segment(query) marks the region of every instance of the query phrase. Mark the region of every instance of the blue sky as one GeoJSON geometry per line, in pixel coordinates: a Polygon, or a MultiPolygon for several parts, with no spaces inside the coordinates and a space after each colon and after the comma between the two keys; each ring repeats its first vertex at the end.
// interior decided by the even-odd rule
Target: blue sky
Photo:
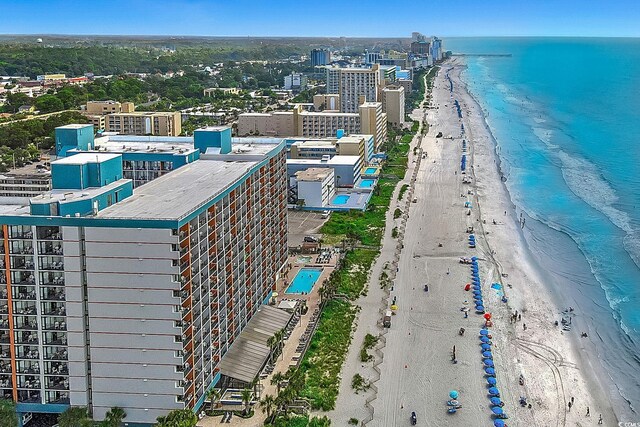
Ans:
{"type": "Polygon", "coordinates": [[[408,1],[386,0],[322,0],[318,1],[292,0],[177,0],[173,1],[157,0],[0,0],[0,34],[111,34],[241,36],[360,36],[407,37],[413,31],[443,36],[521,35],[578,36],[640,36],[640,0],[418,0],[408,1]]]}

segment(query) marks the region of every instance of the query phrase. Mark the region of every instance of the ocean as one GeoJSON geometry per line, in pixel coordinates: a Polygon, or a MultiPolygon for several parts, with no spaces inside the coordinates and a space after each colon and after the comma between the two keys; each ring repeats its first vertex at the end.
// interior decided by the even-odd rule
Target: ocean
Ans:
{"type": "Polygon", "coordinates": [[[640,39],[610,38],[453,38],[445,40],[445,48],[455,53],[476,54],[511,54],[507,57],[489,56],[466,56],[467,67],[463,76],[471,92],[483,108],[487,122],[495,138],[507,188],[518,213],[522,212],[527,219],[523,233],[535,261],[559,300],[574,301],[578,307],[579,324],[593,342],[601,368],[594,368],[594,375],[602,370],[608,377],[604,384],[623,422],[630,415],[640,419],[640,39]]]}

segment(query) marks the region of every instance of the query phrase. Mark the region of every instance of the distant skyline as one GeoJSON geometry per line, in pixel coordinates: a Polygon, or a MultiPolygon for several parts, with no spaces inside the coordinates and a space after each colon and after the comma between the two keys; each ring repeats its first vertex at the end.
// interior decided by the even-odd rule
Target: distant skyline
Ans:
{"type": "Polygon", "coordinates": [[[1,23],[0,34],[142,35],[229,36],[287,36],[408,37],[412,31],[445,37],[466,36],[595,36],[640,37],[640,0],[587,1],[583,0],[459,0],[455,2],[433,1],[405,2],[394,8],[389,1],[375,0],[347,1],[327,0],[309,5],[302,1],[282,0],[271,2],[256,0],[184,0],[172,1],[150,0],[94,0],[88,3],[79,3],[67,0],[2,0],[0,4],[1,23]]]}

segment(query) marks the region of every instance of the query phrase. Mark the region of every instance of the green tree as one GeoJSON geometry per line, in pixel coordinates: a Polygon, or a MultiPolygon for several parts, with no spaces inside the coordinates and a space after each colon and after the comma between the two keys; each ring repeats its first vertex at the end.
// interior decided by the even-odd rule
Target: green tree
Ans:
{"type": "Polygon", "coordinates": [[[18,419],[14,402],[10,400],[4,399],[0,399],[0,427],[18,427],[18,419]]]}
{"type": "Polygon", "coordinates": [[[275,401],[274,396],[266,394],[258,403],[259,407],[267,414],[267,419],[271,418],[272,413],[275,408],[275,401]]]}
{"type": "Polygon", "coordinates": [[[221,394],[219,389],[213,388],[207,391],[207,398],[210,399],[210,409],[213,411],[216,405],[220,399],[221,398],[221,394]]]}
{"type": "Polygon", "coordinates": [[[244,405],[244,413],[247,414],[250,412],[250,406],[251,400],[253,396],[252,390],[248,389],[249,388],[245,388],[241,391],[241,395],[242,401],[244,405]]]}
{"type": "Polygon", "coordinates": [[[156,427],[195,427],[197,423],[198,419],[196,415],[189,409],[180,409],[178,410],[174,410],[170,412],[165,416],[158,417],[156,427]]]}
{"type": "Polygon", "coordinates": [[[86,407],[70,407],[60,415],[58,419],[58,423],[59,427],[88,427],[92,426],[93,422],[89,415],[86,407]]]}
{"type": "Polygon", "coordinates": [[[277,389],[277,395],[279,395],[281,388],[281,383],[286,379],[287,379],[285,375],[281,372],[277,372],[272,375],[271,381],[271,385],[275,385],[277,389]]]}
{"type": "Polygon", "coordinates": [[[105,415],[105,419],[102,424],[105,427],[120,427],[122,424],[124,418],[126,418],[126,412],[121,408],[116,406],[111,408],[105,415]]]}
{"type": "Polygon", "coordinates": [[[48,113],[53,112],[60,111],[64,109],[64,105],[62,101],[58,97],[54,95],[49,95],[45,94],[37,98],[35,104],[36,109],[43,113],[48,113]]]}

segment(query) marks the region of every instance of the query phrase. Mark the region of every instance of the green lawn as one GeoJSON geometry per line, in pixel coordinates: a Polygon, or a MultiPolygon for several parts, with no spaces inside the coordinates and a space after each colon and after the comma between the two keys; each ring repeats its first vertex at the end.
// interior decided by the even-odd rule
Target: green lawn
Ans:
{"type": "Polygon", "coordinates": [[[300,395],[309,400],[313,409],[330,410],[334,408],[340,382],[339,377],[340,370],[346,356],[351,340],[351,328],[356,312],[356,308],[348,302],[333,300],[326,304],[322,313],[318,327],[302,362],[300,368],[306,375],[305,387],[300,395]]]}
{"type": "Polygon", "coordinates": [[[338,293],[343,294],[353,300],[357,298],[364,290],[367,282],[368,275],[374,260],[378,254],[379,250],[362,249],[358,248],[346,254],[343,264],[343,268],[338,271],[339,278],[338,293]]]}

